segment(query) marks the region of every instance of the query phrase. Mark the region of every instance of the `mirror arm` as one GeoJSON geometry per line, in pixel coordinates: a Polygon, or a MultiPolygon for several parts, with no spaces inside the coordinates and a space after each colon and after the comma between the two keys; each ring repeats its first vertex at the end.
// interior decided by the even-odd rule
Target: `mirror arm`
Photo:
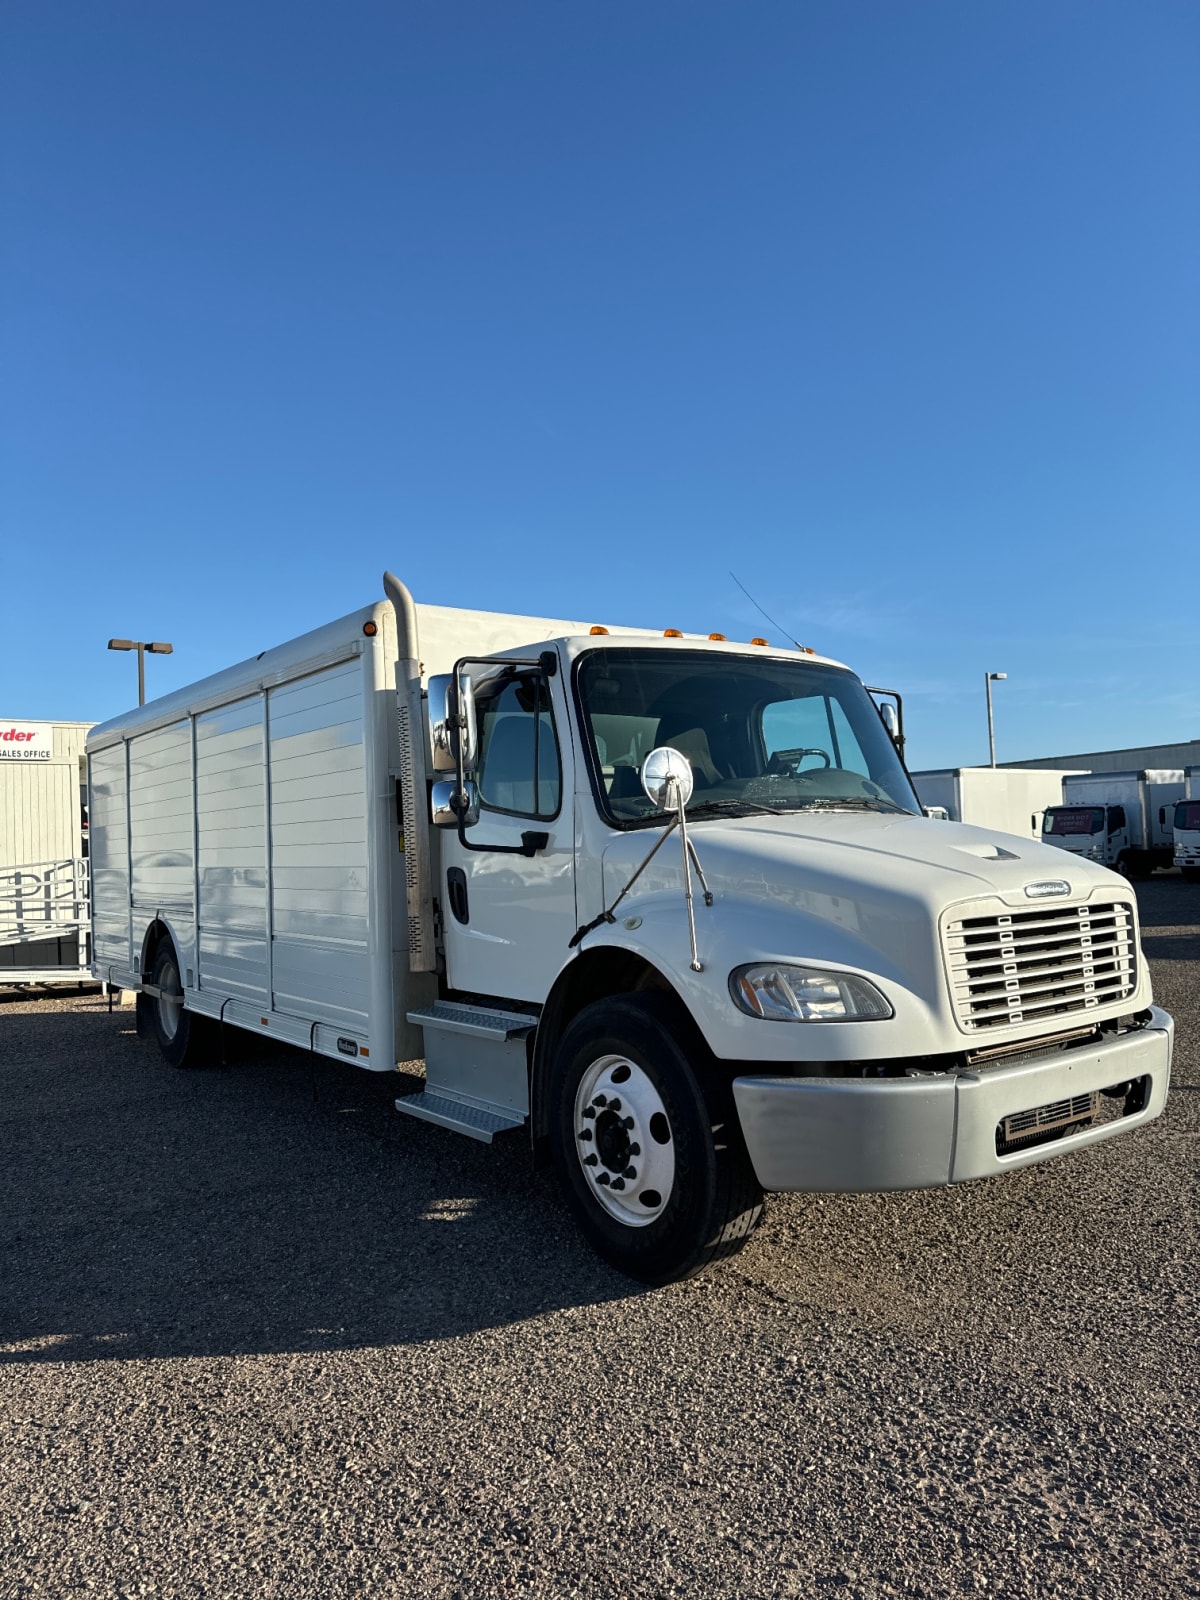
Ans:
{"type": "Polygon", "coordinates": [[[679,817],[677,813],[670,821],[645,858],[632,875],[609,908],[603,911],[590,922],[581,926],[568,942],[568,948],[575,948],[586,935],[605,923],[613,923],[615,919],[615,911],[653,859],[663,844],[678,825],[679,817]]]}
{"type": "MultiPolygon", "coordinates": [[[[698,956],[694,912],[691,865],[694,853],[687,831],[682,790],[677,778],[668,781],[673,788],[678,826],[681,833],[685,899],[689,933],[691,959],[690,963],[692,971],[701,972],[703,968],[698,956]]],[[[706,901],[711,902],[706,893],[706,901]]]]}

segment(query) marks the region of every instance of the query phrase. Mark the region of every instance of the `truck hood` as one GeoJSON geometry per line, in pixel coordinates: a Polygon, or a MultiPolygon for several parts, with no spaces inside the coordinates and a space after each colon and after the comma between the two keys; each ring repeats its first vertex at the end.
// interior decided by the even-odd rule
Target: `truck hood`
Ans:
{"type": "MultiPolygon", "coordinates": [[[[1026,895],[1027,886],[1052,880],[1070,885],[1060,903],[1080,903],[1096,892],[1131,899],[1125,881],[1103,867],[1036,842],[980,828],[906,815],[830,812],[698,821],[688,830],[715,903],[710,910],[697,896],[697,927],[712,959],[731,966],[752,959],[808,959],[880,975],[917,994],[945,999],[940,927],[943,912],[961,903],[965,914],[1032,910],[1051,902],[1026,895]]],[[[684,914],[681,848],[675,838],[668,839],[621,904],[618,917],[644,919],[648,927],[663,916],[673,922],[684,914]]],[[[648,854],[654,836],[638,830],[611,840],[604,857],[604,900],[609,906],[648,854]]]]}
{"type": "MultiPolygon", "coordinates": [[[[1109,870],[1033,840],[976,827],[913,816],[866,812],[802,811],[785,815],[695,821],[688,829],[711,889],[735,896],[793,904],[807,902],[814,892],[872,901],[901,896],[937,912],[956,901],[996,895],[1023,901],[1028,884],[1051,880],[1068,882],[1072,899],[1085,898],[1096,888],[1128,888],[1123,879],[1109,870]]],[[[610,843],[604,855],[604,894],[610,902],[648,852],[652,840],[640,831],[621,835],[610,843]]],[[[632,892],[665,888],[667,880],[679,884],[680,864],[673,841],[666,844],[632,892]]]]}
{"type": "MultiPolygon", "coordinates": [[[[1027,838],[905,814],[809,811],[777,816],[698,820],[688,829],[714,901],[707,907],[694,882],[698,969],[690,967],[680,841],[669,837],[617,908],[613,926],[598,928],[596,937],[636,951],[662,970],[704,1026],[719,1056],[727,1058],[867,1060],[920,1051],[933,1054],[961,1049],[968,1037],[955,1017],[945,946],[944,918],[1028,912],[1109,899],[1134,904],[1128,883],[1103,867],[1027,838]],[[740,964],[780,960],[860,972],[876,983],[894,1009],[893,1021],[853,1023],[815,1030],[765,1026],[748,1038],[727,993],[727,978],[740,964]],[[1028,886],[1050,882],[1068,885],[1066,895],[1028,896],[1028,886]]],[[[648,855],[658,833],[639,830],[610,837],[603,854],[604,905],[610,906],[648,855]]],[[[1002,1031],[1005,1043],[1045,1033],[1046,1021],[1036,1018],[1002,1031]]]]}

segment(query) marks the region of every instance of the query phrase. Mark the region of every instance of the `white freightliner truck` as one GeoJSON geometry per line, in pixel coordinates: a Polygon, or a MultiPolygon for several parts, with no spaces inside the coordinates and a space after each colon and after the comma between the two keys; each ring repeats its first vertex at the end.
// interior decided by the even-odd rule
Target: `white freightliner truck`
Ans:
{"type": "Polygon", "coordinates": [[[1003,834],[924,819],[882,712],[851,670],[809,652],[422,606],[389,574],[384,601],[94,729],[89,746],[96,977],[139,991],[139,1024],[177,1066],[213,1058],[215,1026],[235,1026],[381,1071],[424,1056],[426,1085],[397,1109],[480,1139],[525,1126],[537,1158],[553,1160],[586,1238],[611,1262],[651,1283],[672,1280],[738,1248],[760,1216],[763,1190],[872,1191],[927,1187],[1006,1172],[1138,1127],[1161,1112],[1167,1093],[1174,1025],[1152,1002],[1132,891],[1106,869],[1003,834]]]}
{"type": "Polygon", "coordinates": [[[1184,770],[1184,797],[1176,803],[1173,813],[1173,863],[1181,869],[1183,877],[1191,881],[1200,881],[1200,767],[1190,766],[1184,770]]]}
{"type": "Polygon", "coordinates": [[[1173,850],[1172,822],[1175,803],[1183,795],[1183,771],[1175,768],[1143,771],[1097,772],[1063,777],[1061,805],[1048,807],[1043,816],[1043,840],[1048,844],[1110,867],[1130,878],[1146,877],[1158,867],[1171,867],[1173,850]]]}

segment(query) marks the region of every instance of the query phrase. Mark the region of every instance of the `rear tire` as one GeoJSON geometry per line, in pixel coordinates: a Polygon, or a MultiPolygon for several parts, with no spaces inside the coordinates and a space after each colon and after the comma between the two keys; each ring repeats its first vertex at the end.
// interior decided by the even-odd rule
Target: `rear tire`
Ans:
{"type": "Polygon", "coordinates": [[[167,938],[159,947],[153,967],[152,982],[160,994],[148,997],[151,1028],[163,1057],[172,1067],[191,1068],[206,1064],[211,1060],[211,1028],[205,1025],[208,1019],[200,1018],[185,1008],[183,987],[178,960],[173,944],[167,938]]]}
{"type": "Polygon", "coordinates": [[[579,1013],[563,1036],[550,1077],[552,1150],[559,1177],[583,1233],[602,1258],[632,1277],[656,1285],[684,1279],[740,1249],[761,1217],[764,1200],[743,1143],[730,1090],[680,1006],[659,995],[629,995],[596,1002],[579,1013]]]}

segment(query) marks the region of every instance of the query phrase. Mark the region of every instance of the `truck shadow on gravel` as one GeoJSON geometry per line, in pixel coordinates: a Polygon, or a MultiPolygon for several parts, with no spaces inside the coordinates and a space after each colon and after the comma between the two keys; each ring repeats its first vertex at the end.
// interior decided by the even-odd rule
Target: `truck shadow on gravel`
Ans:
{"type": "Polygon", "coordinates": [[[641,1291],[595,1258],[577,1234],[550,1174],[534,1174],[524,1134],[511,1134],[489,1147],[399,1115],[392,1101],[417,1079],[363,1071],[240,1036],[228,1067],[180,1073],[163,1064],[154,1046],[135,1040],[131,1011],[108,1014],[98,997],[20,1012],[0,1002],[0,1164],[6,1193],[0,1251],[0,1363],[327,1350],[445,1339],[522,1320],[556,1308],[624,1298],[641,1291]]]}

